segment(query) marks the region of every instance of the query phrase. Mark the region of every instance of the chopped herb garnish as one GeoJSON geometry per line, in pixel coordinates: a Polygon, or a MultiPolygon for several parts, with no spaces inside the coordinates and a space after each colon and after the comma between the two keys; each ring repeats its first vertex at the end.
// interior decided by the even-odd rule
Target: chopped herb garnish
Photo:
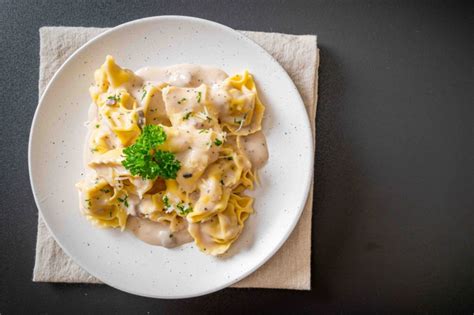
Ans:
{"type": "Polygon", "coordinates": [[[209,131],[207,129],[202,129],[198,132],[201,133],[199,134],[206,133],[209,131]]]}
{"type": "Polygon", "coordinates": [[[134,144],[124,149],[125,160],[121,164],[130,171],[132,175],[139,175],[144,179],[155,179],[158,177],[165,179],[175,179],[177,173],[181,166],[179,161],[172,152],[159,150],[158,146],[162,144],[166,141],[166,134],[161,126],[153,125],[144,126],[142,133],[134,144]]]}
{"type": "Polygon", "coordinates": [[[233,157],[231,156],[226,157],[227,160],[233,160],[233,157]]]}
{"type": "Polygon", "coordinates": [[[176,205],[178,206],[176,206],[179,211],[179,214],[185,216],[194,210],[192,208],[189,203],[187,205],[184,203],[181,202],[176,205]]]}
{"type": "Polygon", "coordinates": [[[166,195],[164,196],[163,196],[162,200],[166,208],[169,208],[171,206],[169,202],[169,199],[167,195],[166,195]]]}
{"type": "Polygon", "coordinates": [[[144,99],[147,93],[147,90],[144,89],[143,92],[141,99],[142,101],[144,99]]]}
{"type": "Polygon", "coordinates": [[[220,140],[216,138],[214,142],[215,145],[218,146],[222,145],[223,142],[220,140]]]}
{"type": "Polygon", "coordinates": [[[90,149],[92,153],[96,152],[99,150],[96,148],[92,148],[90,149]]]}
{"type": "Polygon", "coordinates": [[[186,98],[183,98],[176,103],[181,104],[185,102],[186,100],[186,98]]]}
{"type": "Polygon", "coordinates": [[[108,96],[107,99],[105,103],[110,106],[115,104],[115,103],[120,101],[120,95],[110,95],[112,96],[108,96]]]}
{"type": "Polygon", "coordinates": [[[101,126],[98,124],[97,123],[95,127],[98,128],[101,126]]]}
{"type": "Polygon", "coordinates": [[[200,103],[201,101],[202,92],[200,91],[199,90],[197,97],[197,102],[200,103]]]}
{"type": "Polygon", "coordinates": [[[123,198],[117,198],[118,201],[121,202],[127,207],[129,206],[128,199],[128,195],[124,195],[126,196],[123,198]]]}
{"type": "Polygon", "coordinates": [[[108,193],[111,191],[108,189],[103,189],[105,188],[99,190],[104,193],[108,193]]]}
{"type": "Polygon", "coordinates": [[[183,117],[183,121],[186,120],[187,120],[191,117],[189,116],[192,116],[192,112],[190,112],[186,113],[183,117]]]}

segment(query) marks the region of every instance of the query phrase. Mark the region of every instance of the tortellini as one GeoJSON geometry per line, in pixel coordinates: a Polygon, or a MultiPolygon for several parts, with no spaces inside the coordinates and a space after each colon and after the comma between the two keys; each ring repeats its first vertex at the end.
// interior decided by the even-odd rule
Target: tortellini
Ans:
{"type": "Polygon", "coordinates": [[[117,65],[113,57],[107,56],[105,63],[94,73],[95,82],[89,90],[93,102],[89,112],[87,141],[85,151],[87,174],[78,184],[81,210],[88,219],[100,227],[126,228],[128,215],[166,225],[170,235],[186,229],[199,249],[208,255],[219,255],[225,253],[242,232],[245,222],[253,211],[253,199],[244,192],[253,188],[257,180],[257,169],[264,163],[255,163],[257,157],[264,162],[268,156],[264,135],[251,137],[261,133],[263,115],[265,108],[259,98],[253,76],[248,71],[229,77],[221,69],[192,65],[181,65],[164,68],[143,68],[135,73],[117,65]],[[158,148],[173,153],[181,166],[175,178],[167,179],[145,179],[131,173],[122,163],[124,159],[124,149],[134,144],[146,125],[159,125],[166,134],[166,139],[158,148]],[[251,139],[260,143],[251,146],[244,145],[251,139]]]}

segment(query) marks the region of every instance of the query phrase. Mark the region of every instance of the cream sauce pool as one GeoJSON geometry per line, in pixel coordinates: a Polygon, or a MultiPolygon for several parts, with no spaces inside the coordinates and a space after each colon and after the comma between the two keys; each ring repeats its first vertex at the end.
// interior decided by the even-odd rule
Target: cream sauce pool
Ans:
{"type": "Polygon", "coordinates": [[[129,216],[127,223],[127,229],[133,232],[136,237],[146,243],[157,246],[162,246],[168,248],[173,248],[192,241],[193,240],[186,228],[176,232],[171,232],[167,224],[152,221],[133,216],[129,216]]]}
{"type": "Polygon", "coordinates": [[[264,166],[269,157],[269,155],[265,137],[262,131],[257,132],[247,136],[241,139],[240,143],[247,156],[252,164],[257,170],[264,166]]]}

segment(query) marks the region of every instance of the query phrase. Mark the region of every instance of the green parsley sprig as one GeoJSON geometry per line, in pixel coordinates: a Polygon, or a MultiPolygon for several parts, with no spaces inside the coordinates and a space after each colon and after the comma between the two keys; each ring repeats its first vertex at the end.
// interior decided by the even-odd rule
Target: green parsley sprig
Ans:
{"type": "Polygon", "coordinates": [[[134,144],[124,149],[125,160],[121,163],[125,168],[129,170],[132,175],[139,175],[144,179],[155,179],[158,177],[165,179],[174,179],[181,166],[179,161],[172,152],[160,150],[157,148],[166,141],[166,134],[161,126],[149,125],[144,127],[142,133],[134,144]]]}

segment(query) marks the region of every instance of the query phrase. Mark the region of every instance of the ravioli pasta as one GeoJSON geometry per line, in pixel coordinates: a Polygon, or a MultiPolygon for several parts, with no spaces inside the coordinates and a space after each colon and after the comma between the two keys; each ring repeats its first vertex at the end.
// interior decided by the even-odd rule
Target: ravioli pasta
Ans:
{"type": "MultiPolygon", "coordinates": [[[[91,102],[87,124],[88,130],[84,158],[87,170],[85,176],[77,185],[79,192],[80,208],[84,216],[99,227],[129,229],[139,238],[151,244],[172,247],[193,240],[200,250],[211,255],[219,255],[225,253],[242,232],[246,221],[253,212],[253,199],[246,192],[254,188],[257,178],[257,170],[264,164],[268,157],[265,139],[261,130],[265,107],[260,100],[253,77],[248,71],[231,76],[216,68],[194,65],[180,65],[163,68],[147,67],[134,72],[117,65],[113,57],[107,56],[105,62],[94,74],[95,82],[90,88],[91,102]],[[146,149],[139,152],[154,154],[164,151],[175,165],[165,170],[172,175],[154,177],[136,173],[126,162],[130,148],[137,146],[150,126],[156,126],[156,130],[164,134],[163,140],[151,150],[146,149]]],[[[142,164],[137,164],[137,168],[147,166],[145,157],[142,164]]]]}

